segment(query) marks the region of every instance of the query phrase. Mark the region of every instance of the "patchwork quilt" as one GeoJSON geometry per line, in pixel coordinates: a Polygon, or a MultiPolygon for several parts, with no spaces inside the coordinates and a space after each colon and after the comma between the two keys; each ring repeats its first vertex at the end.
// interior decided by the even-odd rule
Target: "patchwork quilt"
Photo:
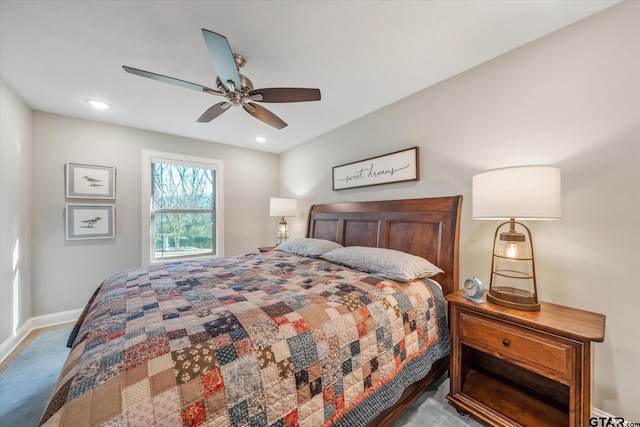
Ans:
{"type": "Polygon", "coordinates": [[[439,285],[427,278],[408,283],[393,282],[323,260],[274,251],[268,253],[157,264],[116,273],[104,282],[88,304],[72,339],[72,348],[40,424],[47,426],[278,426],[362,426],[385,408],[393,405],[407,385],[424,377],[433,363],[449,353],[449,337],[444,316],[444,301],[439,285]]]}

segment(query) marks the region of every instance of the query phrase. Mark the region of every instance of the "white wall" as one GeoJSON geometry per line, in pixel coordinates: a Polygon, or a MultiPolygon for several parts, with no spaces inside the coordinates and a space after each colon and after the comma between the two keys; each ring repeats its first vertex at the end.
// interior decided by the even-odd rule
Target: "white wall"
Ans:
{"type": "Polygon", "coordinates": [[[19,327],[31,316],[31,203],[32,114],[30,108],[19,99],[10,88],[0,81],[0,170],[0,344],[13,335],[19,327]]]}
{"type": "Polygon", "coordinates": [[[225,255],[233,255],[255,251],[272,240],[268,208],[270,196],[278,195],[278,160],[277,155],[218,144],[40,112],[33,112],[33,240],[32,299],[34,316],[81,308],[95,289],[108,275],[123,269],[141,265],[141,222],[140,205],[141,183],[141,149],[148,149],[214,158],[224,160],[225,202],[225,255]],[[65,241],[64,213],[65,203],[64,166],[68,161],[116,166],[116,239],[65,241]]]}
{"type": "MultiPolygon", "coordinates": [[[[605,343],[595,345],[595,388],[592,400],[593,406],[631,421],[640,422],[640,336],[638,326],[640,259],[640,3],[627,1],[613,7],[319,137],[280,156],[280,183],[283,196],[296,196],[303,201],[302,211],[309,203],[424,197],[457,194],[464,195],[461,231],[461,279],[475,275],[488,283],[492,241],[497,222],[471,220],[471,179],[474,174],[497,167],[526,164],[552,164],[562,167],[562,220],[547,222],[529,222],[534,235],[540,299],[606,314],[607,318],[605,343]],[[421,181],[332,192],[331,167],[417,145],[421,148],[421,181]]],[[[304,215],[299,215],[292,227],[292,236],[304,234],[304,215]]]]}

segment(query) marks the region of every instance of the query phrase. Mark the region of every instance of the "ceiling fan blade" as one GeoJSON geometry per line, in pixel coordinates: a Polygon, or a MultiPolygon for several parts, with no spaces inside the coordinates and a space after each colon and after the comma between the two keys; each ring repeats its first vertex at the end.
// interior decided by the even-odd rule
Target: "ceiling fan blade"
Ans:
{"type": "Polygon", "coordinates": [[[227,39],[223,36],[205,29],[202,29],[203,36],[206,44],[209,55],[213,63],[214,68],[220,79],[231,91],[232,89],[227,82],[232,81],[234,86],[233,90],[239,90],[241,87],[240,74],[227,39]]]}
{"type": "Polygon", "coordinates": [[[255,103],[250,102],[243,105],[243,109],[256,118],[273,127],[277,129],[281,129],[287,126],[287,123],[282,120],[277,116],[273,113],[267,109],[255,103]]]}
{"type": "Polygon", "coordinates": [[[185,81],[170,77],[146,71],[129,67],[127,66],[123,66],[124,71],[136,75],[148,78],[154,80],[179,86],[198,91],[221,95],[222,95],[222,92],[203,86],[185,81]]]}
{"type": "Polygon", "coordinates": [[[274,103],[293,102],[318,101],[321,99],[321,94],[319,89],[295,88],[266,88],[262,89],[257,89],[249,92],[249,96],[257,95],[261,95],[263,99],[252,98],[258,101],[274,103]]]}
{"type": "Polygon", "coordinates": [[[197,122],[204,123],[208,123],[228,110],[231,104],[227,102],[221,102],[216,104],[208,109],[198,118],[197,122]]]}

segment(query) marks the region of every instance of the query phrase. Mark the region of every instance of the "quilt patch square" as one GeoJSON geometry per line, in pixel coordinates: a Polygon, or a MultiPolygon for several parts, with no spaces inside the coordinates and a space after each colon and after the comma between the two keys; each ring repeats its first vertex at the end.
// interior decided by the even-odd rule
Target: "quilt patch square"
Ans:
{"type": "Polygon", "coordinates": [[[303,333],[287,339],[291,352],[294,371],[299,371],[317,362],[318,358],[315,342],[312,335],[308,330],[303,333]]]}

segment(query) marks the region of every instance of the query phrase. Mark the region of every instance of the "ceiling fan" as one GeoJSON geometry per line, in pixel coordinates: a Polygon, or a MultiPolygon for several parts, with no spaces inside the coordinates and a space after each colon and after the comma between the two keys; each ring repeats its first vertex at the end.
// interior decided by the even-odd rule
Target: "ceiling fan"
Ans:
{"type": "Polygon", "coordinates": [[[254,102],[281,103],[294,102],[317,101],[321,99],[320,89],[298,88],[274,88],[254,89],[253,84],[247,77],[239,73],[246,63],[245,59],[241,55],[232,53],[227,39],[223,36],[202,28],[202,31],[207,49],[217,74],[215,89],[174,78],[126,66],[122,66],[126,72],[155,80],[211,94],[225,97],[227,100],[214,105],[208,109],[198,118],[198,122],[210,122],[233,106],[240,106],[252,116],[277,129],[281,129],[287,126],[285,122],[269,110],[254,102]]]}

